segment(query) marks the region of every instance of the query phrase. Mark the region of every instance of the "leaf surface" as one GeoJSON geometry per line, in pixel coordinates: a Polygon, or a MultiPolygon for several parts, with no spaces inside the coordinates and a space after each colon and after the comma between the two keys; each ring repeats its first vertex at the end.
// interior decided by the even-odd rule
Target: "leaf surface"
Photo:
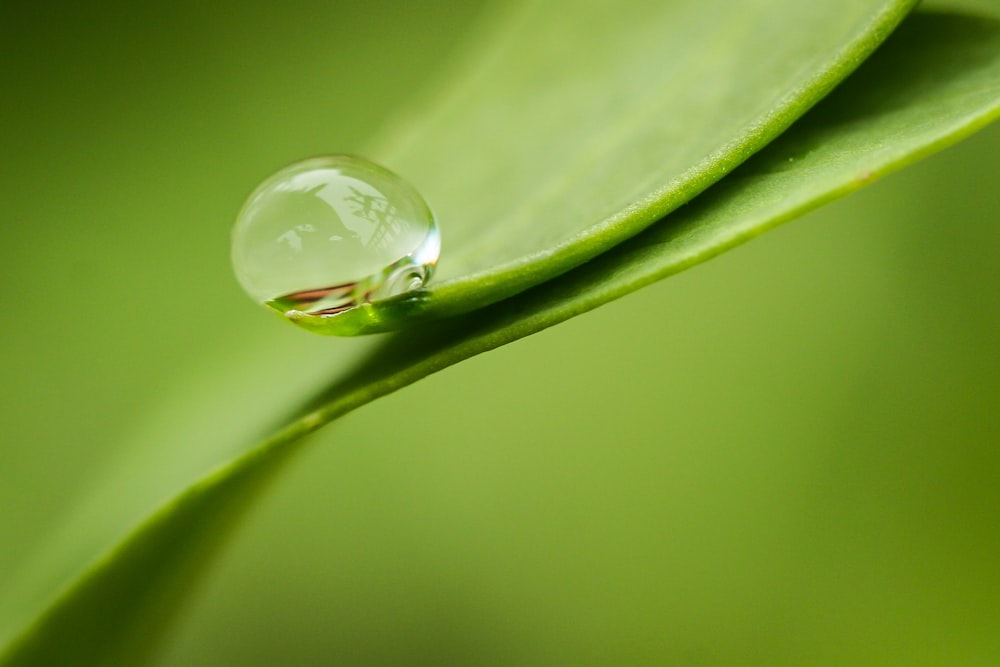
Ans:
{"type": "Polygon", "coordinates": [[[426,197],[440,220],[443,238],[442,258],[432,287],[334,316],[297,318],[297,323],[320,333],[349,335],[397,329],[483,307],[564,273],[630,237],[704,190],[778,135],[865,60],[915,4],[914,0],[745,0],[735,10],[730,0],[703,0],[699,2],[532,2],[510,15],[484,52],[471,57],[423,113],[408,113],[372,152],[372,156],[412,181],[426,197]]]}

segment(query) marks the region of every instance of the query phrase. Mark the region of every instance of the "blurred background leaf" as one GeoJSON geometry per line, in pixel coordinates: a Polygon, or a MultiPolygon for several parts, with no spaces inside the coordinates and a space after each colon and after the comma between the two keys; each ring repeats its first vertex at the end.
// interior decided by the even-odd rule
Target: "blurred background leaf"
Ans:
{"type": "MultiPolygon", "coordinates": [[[[319,438],[366,445],[312,448],[264,504],[175,638],[166,664],[326,664],[332,655],[370,664],[634,661],[787,664],[997,661],[997,537],[997,328],[996,197],[991,186],[999,137],[994,129],[959,149],[707,267],[444,374],[362,411],[319,438]]],[[[275,389],[274,376],[321,377],[329,343],[276,325],[238,295],[226,267],[226,221],[260,172],[320,147],[345,148],[303,103],[316,89],[266,95],[245,129],[234,129],[229,112],[210,112],[233,72],[245,72],[244,104],[274,90],[251,80],[287,47],[323,49],[322,68],[356,63],[358,45],[340,61],[325,56],[330,37],[287,19],[296,39],[263,48],[279,30],[266,10],[235,17],[182,6],[190,15],[144,22],[113,6],[98,17],[4,17],[5,46],[32,44],[45,25],[53,45],[34,58],[4,58],[21,101],[4,120],[3,260],[13,304],[3,315],[5,386],[0,585],[9,591],[41,542],[120,455],[115,444],[156,439],[139,425],[164,393],[179,390],[196,404],[201,380],[267,337],[277,352],[247,371],[247,398],[275,389]],[[239,62],[212,79],[212,51],[239,62]],[[89,67],[112,81],[103,87],[71,73],[89,67]],[[224,25],[244,51],[215,41],[224,25]],[[180,357],[202,370],[177,373],[180,357]]],[[[408,79],[389,80],[410,62],[445,57],[449,35],[473,14],[386,15],[372,24],[373,54],[401,50],[385,67],[386,107],[408,79]],[[419,17],[442,32],[419,47],[404,42],[419,17]]],[[[250,433],[262,426],[252,403],[233,396],[250,433]]],[[[274,82],[288,85],[288,68],[273,67],[274,82]]],[[[348,355],[365,343],[336,341],[348,355]]]]}
{"type": "Polygon", "coordinates": [[[228,263],[229,226],[237,207],[262,174],[308,153],[358,150],[389,109],[404,108],[476,18],[481,2],[399,6],[395,3],[291,3],[277,9],[266,3],[206,7],[194,2],[144,5],[110,3],[31,8],[0,3],[0,62],[8,100],[0,112],[4,197],[0,198],[0,255],[11,306],[0,313],[6,383],[0,421],[3,435],[3,483],[0,487],[0,636],[4,637],[94,553],[176,488],[176,482],[254,437],[275,418],[262,409],[282,394],[281,378],[291,378],[296,395],[306,378],[326,375],[320,357],[351,354],[351,342],[330,351],[329,342],[275,324],[239,291],[228,263]],[[224,443],[211,428],[221,417],[196,413],[218,373],[245,365],[245,394],[232,396],[234,434],[224,443]],[[176,428],[176,414],[188,414],[190,428],[213,445],[204,451],[157,439],[164,425],[176,428]],[[125,473],[136,468],[161,471],[131,489],[125,473]],[[248,356],[271,344],[283,363],[248,356]]]}

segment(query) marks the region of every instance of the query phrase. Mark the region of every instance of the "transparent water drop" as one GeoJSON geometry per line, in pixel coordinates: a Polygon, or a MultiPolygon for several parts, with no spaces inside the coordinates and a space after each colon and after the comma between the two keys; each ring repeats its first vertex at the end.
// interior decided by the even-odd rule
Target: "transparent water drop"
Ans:
{"type": "Polygon", "coordinates": [[[381,299],[422,287],[428,281],[440,252],[440,238],[434,216],[420,194],[402,178],[387,169],[362,158],[345,155],[333,155],[300,161],[279,171],[256,187],[239,213],[232,231],[232,261],[239,283],[252,298],[297,322],[310,317],[331,317],[360,304],[381,299]]]}

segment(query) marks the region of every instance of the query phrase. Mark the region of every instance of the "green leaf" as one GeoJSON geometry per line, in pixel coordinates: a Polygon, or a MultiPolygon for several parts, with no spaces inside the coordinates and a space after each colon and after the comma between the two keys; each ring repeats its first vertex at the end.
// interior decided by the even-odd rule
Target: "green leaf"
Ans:
{"type": "Polygon", "coordinates": [[[861,63],[916,3],[912,0],[744,0],[736,11],[728,0],[696,2],[574,3],[530,3],[510,18],[483,55],[475,58],[443,87],[448,93],[430,101],[430,112],[410,116],[372,155],[409,179],[423,192],[441,221],[444,246],[435,287],[331,317],[299,317],[295,323],[323,334],[350,335],[397,329],[483,307],[562,274],[632,236],[711,185],[783,131],[861,63]]]}
{"type": "Polygon", "coordinates": [[[86,571],[10,648],[0,665],[98,664],[134,664],[142,661],[166,618],[190,587],[245,506],[306,440],[302,437],[341,415],[459,361],[551,326],[701,261],[824,202],[862,186],[968,134],[1000,115],[1000,24],[990,20],[940,14],[917,14],[854,76],[787,133],[694,202],[634,238],[565,275],[480,311],[437,322],[373,342],[368,359],[326,389],[309,410],[264,442],[186,488],[86,571]]]}

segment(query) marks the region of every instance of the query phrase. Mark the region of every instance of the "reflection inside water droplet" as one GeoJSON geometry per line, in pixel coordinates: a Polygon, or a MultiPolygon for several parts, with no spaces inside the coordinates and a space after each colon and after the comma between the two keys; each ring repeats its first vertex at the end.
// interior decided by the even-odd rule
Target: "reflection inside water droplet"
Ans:
{"type": "Polygon", "coordinates": [[[430,277],[440,251],[440,238],[432,212],[416,190],[393,172],[366,160],[352,156],[336,155],[305,160],[282,169],[256,188],[240,212],[232,231],[232,261],[239,282],[252,297],[298,323],[307,318],[333,316],[366,302],[382,299],[422,287],[430,277]]]}

